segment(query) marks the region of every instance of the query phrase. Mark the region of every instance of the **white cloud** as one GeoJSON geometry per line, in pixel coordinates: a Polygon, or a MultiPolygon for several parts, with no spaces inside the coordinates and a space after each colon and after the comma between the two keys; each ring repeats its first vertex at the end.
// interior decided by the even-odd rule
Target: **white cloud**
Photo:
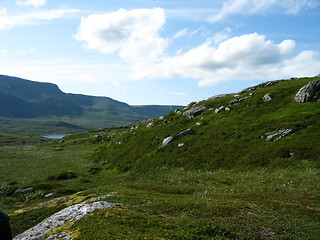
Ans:
{"type": "Polygon", "coordinates": [[[224,2],[223,6],[218,13],[208,18],[208,21],[212,23],[218,22],[224,19],[230,15],[240,14],[251,15],[264,12],[268,10],[273,7],[283,10],[286,14],[297,14],[304,9],[315,8],[320,6],[320,0],[283,0],[279,1],[275,0],[229,0],[224,2]]]}
{"type": "Polygon", "coordinates": [[[160,37],[159,33],[165,22],[165,14],[163,9],[159,8],[155,8],[153,9],[135,9],[131,11],[120,9],[115,12],[104,14],[94,14],[82,19],[77,33],[75,37],[78,40],[84,42],[84,46],[91,49],[97,50],[104,53],[113,53],[117,52],[122,58],[130,62],[145,61],[153,61],[162,55],[168,44],[168,40],[160,37]]]}
{"type": "Polygon", "coordinates": [[[31,54],[35,52],[35,49],[31,48],[28,49],[19,51],[17,51],[17,55],[24,55],[31,54]]]}
{"type": "Polygon", "coordinates": [[[2,49],[0,49],[0,55],[4,55],[9,53],[8,50],[2,49]]]}
{"type": "Polygon", "coordinates": [[[177,77],[197,79],[199,86],[211,86],[219,82],[234,80],[264,80],[281,78],[300,75],[301,76],[311,76],[320,73],[320,62],[316,57],[316,53],[311,51],[300,53],[297,57],[292,57],[293,51],[295,47],[295,42],[291,40],[285,40],[278,44],[276,44],[269,40],[266,40],[265,36],[254,33],[231,38],[224,41],[217,46],[212,46],[212,41],[208,41],[196,48],[194,48],[183,54],[177,56],[165,58],[161,63],[152,63],[135,70],[134,77],[138,79],[143,78],[175,78],[177,77]]]}
{"type": "MultiPolygon", "coordinates": [[[[165,39],[160,36],[161,29],[165,22],[165,15],[163,9],[156,8],[152,9],[138,9],[130,11],[121,9],[116,12],[105,14],[95,14],[81,20],[76,39],[84,42],[84,46],[108,54],[116,54],[127,62],[132,71],[131,78],[137,80],[141,79],[182,78],[197,80],[199,86],[210,86],[219,82],[235,80],[266,80],[302,75],[309,76],[320,72],[320,63],[315,52],[303,52],[294,57],[295,42],[291,40],[285,40],[277,44],[258,33],[247,34],[230,38],[231,29],[227,28],[208,39],[201,45],[186,52],[181,50],[177,51],[174,56],[169,56],[167,50],[169,40],[165,39]]],[[[184,29],[174,35],[173,38],[178,38],[189,34],[188,29],[184,29]]],[[[268,1],[263,1],[258,7],[266,5],[268,1]]],[[[245,3],[250,0],[241,0],[245,3]]]]}
{"type": "Polygon", "coordinates": [[[186,28],[184,29],[183,29],[179,31],[174,35],[174,39],[176,39],[187,35],[188,33],[188,29],[186,28]]]}
{"type": "Polygon", "coordinates": [[[10,15],[8,14],[6,9],[2,8],[1,10],[0,8],[0,31],[3,30],[7,30],[17,25],[25,25],[36,24],[40,22],[38,21],[50,21],[56,19],[64,18],[69,17],[75,14],[80,12],[79,10],[75,9],[64,9],[54,10],[38,11],[26,13],[18,15],[10,15]]]}
{"type": "Polygon", "coordinates": [[[31,6],[37,7],[37,8],[42,6],[46,4],[46,0],[20,0],[16,1],[16,4],[22,6],[20,5],[31,6]]]}

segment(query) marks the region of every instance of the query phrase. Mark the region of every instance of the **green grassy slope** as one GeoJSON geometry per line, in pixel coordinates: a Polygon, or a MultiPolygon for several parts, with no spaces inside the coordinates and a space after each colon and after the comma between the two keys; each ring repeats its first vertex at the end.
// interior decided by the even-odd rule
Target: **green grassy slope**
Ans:
{"type": "Polygon", "coordinates": [[[320,201],[319,148],[317,142],[319,138],[319,107],[320,101],[308,103],[293,103],[293,97],[299,89],[310,81],[320,78],[316,77],[281,81],[266,87],[242,93],[236,97],[232,94],[220,98],[202,101],[191,106],[206,106],[206,111],[192,119],[187,119],[183,114],[187,109],[183,110],[179,113],[171,112],[163,118],[119,127],[96,129],[67,136],[61,141],[54,140],[38,146],[4,145],[0,147],[0,166],[2,170],[0,177],[0,204],[10,215],[14,236],[35,225],[45,218],[67,206],[108,194],[114,195],[106,200],[124,205],[103,210],[98,210],[78,221],[72,221],[51,233],[70,233],[73,239],[249,239],[317,239],[320,234],[320,201]],[[276,141],[266,142],[266,133],[280,129],[297,129],[294,133],[276,141]],[[192,129],[194,134],[183,137],[162,148],[160,146],[166,137],[175,135],[186,129],[192,129]],[[252,93],[251,97],[234,106],[229,106],[230,110],[217,113],[210,109],[228,105],[232,99],[245,97],[252,93]],[[20,195],[14,194],[15,189],[33,187],[29,193],[20,195]],[[274,99],[266,103],[261,98],[268,93],[274,99]],[[47,199],[43,196],[50,193],[54,194],[47,199]]]}
{"type": "Polygon", "coordinates": [[[299,89],[310,81],[318,78],[281,81],[275,84],[256,91],[242,93],[238,98],[243,98],[253,93],[252,97],[235,106],[229,106],[230,110],[218,113],[208,109],[227,105],[235,97],[231,95],[221,98],[199,102],[193,106],[206,106],[207,110],[193,119],[188,119],[180,113],[171,113],[162,120],[154,120],[151,128],[146,128],[147,122],[134,130],[129,129],[111,139],[109,135],[101,132],[102,138],[105,142],[96,153],[97,161],[108,161],[109,166],[122,170],[132,169],[136,170],[147,169],[151,167],[167,166],[182,167],[186,169],[192,169],[211,170],[219,168],[243,168],[302,165],[311,163],[319,166],[318,157],[320,153],[320,149],[316,140],[319,136],[320,118],[320,101],[305,103],[294,102],[293,98],[299,89]],[[296,129],[297,131],[290,135],[279,140],[271,142],[266,142],[266,133],[281,129],[296,129]],[[189,128],[195,131],[195,134],[187,136],[163,148],[159,148],[163,139],[169,136],[173,136],[189,128]],[[261,99],[267,93],[274,99],[266,103],[261,99]],[[180,142],[183,146],[177,147],[180,142]]]}

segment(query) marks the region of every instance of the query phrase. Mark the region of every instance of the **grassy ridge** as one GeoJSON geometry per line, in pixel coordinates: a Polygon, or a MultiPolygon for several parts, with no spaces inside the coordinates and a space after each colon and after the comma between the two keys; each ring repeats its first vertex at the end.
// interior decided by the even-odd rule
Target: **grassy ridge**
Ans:
{"type": "Polygon", "coordinates": [[[64,137],[63,142],[53,140],[39,146],[23,146],[3,145],[0,149],[0,166],[3,171],[0,177],[0,204],[10,214],[13,231],[15,235],[29,228],[60,209],[94,197],[114,193],[107,201],[123,203],[121,206],[104,210],[98,210],[78,221],[71,222],[54,231],[70,233],[74,239],[274,239],[317,239],[320,234],[320,201],[319,148],[317,143],[319,138],[319,101],[310,103],[296,103],[291,100],[300,87],[320,77],[282,81],[261,89],[242,93],[237,97],[231,95],[221,98],[199,102],[192,106],[206,106],[207,110],[193,119],[188,119],[180,113],[171,112],[162,119],[115,128],[95,129],[64,137]],[[293,134],[273,142],[266,142],[266,133],[276,130],[297,128],[293,134]],[[163,138],[173,136],[188,128],[193,129],[195,134],[186,136],[160,149],[163,138]],[[227,105],[232,99],[246,97],[253,93],[251,97],[234,106],[230,106],[230,111],[216,113],[208,109],[227,105]],[[33,187],[29,193],[19,195],[14,194],[15,189],[33,187]],[[262,97],[268,92],[273,99],[269,102],[263,102],[262,97]],[[50,193],[54,194],[48,199],[43,196],[50,193]]]}

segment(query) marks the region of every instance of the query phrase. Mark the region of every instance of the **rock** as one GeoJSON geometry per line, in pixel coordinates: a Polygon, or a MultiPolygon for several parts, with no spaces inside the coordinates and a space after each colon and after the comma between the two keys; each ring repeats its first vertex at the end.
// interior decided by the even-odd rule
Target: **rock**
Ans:
{"type": "Polygon", "coordinates": [[[51,193],[50,193],[45,195],[44,194],[44,198],[49,198],[53,196],[55,194],[51,193]]]}
{"type": "Polygon", "coordinates": [[[204,110],[205,112],[206,108],[205,106],[195,106],[197,107],[192,107],[192,108],[184,112],[183,115],[184,116],[189,119],[195,118],[193,117],[200,115],[204,110]]]}
{"type": "Polygon", "coordinates": [[[58,212],[47,218],[35,226],[16,236],[13,240],[26,240],[24,239],[33,240],[39,240],[43,238],[47,233],[57,228],[69,220],[78,220],[97,209],[102,209],[112,207],[120,204],[102,201],[100,202],[95,202],[88,204],[85,202],[68,207],[58,212]]]}
{"type": "Polygon", "coordinates": [[[45,240],[67,240],[72,239],[72,234],[68,233],[70,234],[65,233],[61,233],[59,234],[55,234],[50,236],[45,240]]]}
{"type": "Polygon", "coordinates": [[[152,128],[154,125],[154,123],[152,122],[149,123],[145,126],[148,128],[152,128]]]}
{"type": "Polygon", "coordinates": [[[316,80],[310,82],[306,85],[301,88],[297,93],[294,98],[295,101],[301,103],[307,102],[314,101],[318,100],[320,97],[320,80],[316,80]]]}
{"type": "Polygon", "coordinates": [[[168,136],[170,137],[165,138],[163,141],[162,145],[160,146],[161,148],[166,146],[170,143],[174,141],[172,136],[168,136]]]}
{"type": "Polygon", "coordinates": [[[19,195],[25,194],[30,192],[34,189],[31,187],[23,189],[17,189],[14,193],[14,194],[19,195]]]}
{"type": "Polygon", "coordinates": [[[184,143],[180,143],[179,142],[178,147],[180,147],[184,146],[184,143]]]}
{"type": "Polygon", "coordinates": [[[282,129],[271,132],[265,134],[267,137],[265,141],[270,142],[270,141],[274,141],[278,140],[282,138],[290,135],[298,130],[299,129],[296,128],[292,129],[282,129]]]}
{"type": "Polygon", "coordinates": [[[218,94],[220,95],[216,95],[207,99],[208,101],[213,100],[218,98],[222,98],[228,96],[228,94],[218,94]]]}
{"type": "Polygon", "coordinates": [[[219,113],[224,111],[227,109],[223,106],[220,107],[216,109],[215,108],[215,113],[219,113]]]}
{"type": "Polygon", "coordinates": [[[272,97],[268,94],[264,95],[265,96],[261,99],[265,102],[267,102],[272,100],[272,97]]]}
{"type": "Polygon", "coordinates": [[[167,138],[163,140],[163,142],[160,147],[161,148],[162,148],[168,145],[168,144],[181,138],[188,135],[194,134],[194,131],[190,129],[187,129],[172,137],[173,136],[167,137],[167,138]]]}
{"type": "Polygon", "coordinates": [[[233,106],[231,105],[236,105],[240,103],[239,99],[234,99],[230,101],[229,104],[229,105],[233,106]]]}
{"type": "Polygon", "coordinates": [[[275,84],[279,82],[280,81],[267,81],[269,82],[265,82],[255,86],[247,88],[239,92],[238,94],[241,94],[246,92],[253,91],[267,87],[275,84]]]}

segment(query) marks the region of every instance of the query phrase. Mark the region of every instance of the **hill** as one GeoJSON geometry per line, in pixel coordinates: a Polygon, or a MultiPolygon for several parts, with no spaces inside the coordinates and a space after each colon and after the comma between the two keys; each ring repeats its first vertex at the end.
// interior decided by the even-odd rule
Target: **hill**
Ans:
{"type": "MultiPolygon", "coordinates": [[[[65,93],[60,90],[56,84],[36,82],[19,78],[0,75],[0,117],[7,118],[41,120],[41,118],[45,122],[54,120],[56,125],[65,123],[73,125],[69,131],[77,131],[77,129],[86,129],[120,125],[156,117],[167,114],[172,109],[181,108],[178,106],[148,106],[134,107],[107,97],[85,96],[87,95],[65,93]]],[[[29,126],[34,126],[33,121],[27,121],[29,126]]],[[[33,128],[36,128],[43,124],[43,121],[33,128]]],[[[62,129],[55,128],[51,131],[58,131],[62,129]]],[[[65,128],[65,133],[69,133],[67,128],[65,128]]],[[[51,127],[47,126],[49,132],[51,127]]]]}
{"type": "Polygon", "coordinates": [[[216,96],[190,105],[184,109],[170,113],[160,118],[118,127],[95,129],[64,137],[62,141],[54,141],[38,146],[20,146],[5,145],[0,148],[0,162],[3,174],[0,179],[3,183],[0,189],[0,203],[11,216],[12,229],[17,239],[28,239],[31,233],[41,239],[215,239],[317,239],[320,233],[319,160],[320,149],[318,145],[320,120],[320,77],[319,77],[272,81],[245,89],[241,92],[216,96]]]}

